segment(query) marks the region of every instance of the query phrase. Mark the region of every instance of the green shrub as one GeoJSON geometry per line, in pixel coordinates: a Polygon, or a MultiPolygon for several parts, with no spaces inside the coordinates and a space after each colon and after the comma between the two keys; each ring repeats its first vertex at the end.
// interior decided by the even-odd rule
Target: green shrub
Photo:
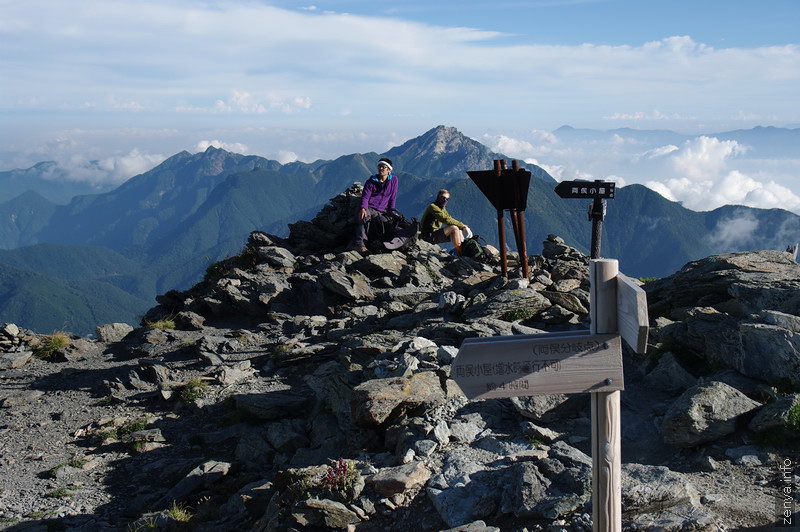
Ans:
{"type": "Polygon", "coordinates": [[[276,345],[271,351],[271,356],[272,360],[277,360],[281,358],[284,354],[290,350],[290,347],[286,345],[276,345]]]}
{"type": "Polygon", "coordinates": [[[147,442],[143,441],[134,441],[129,444],[129,449],[137,453],[141,452],[145,449],[147,442]]]}
{"type": "Polygon", "coordinates": [[[124,423],[119,427],[117,431],[119,436],[123,436],[146,429],[148,422],[146,418],[141,418],[134,420],[129,420],[124,423]]]}
{"type": "Polygon", "coordinates": [[[66,487],[59,488],[47,493],[45,496],[49,498],[66,498],[72,495],[70,492],[75,490],[78,488],[74,486],[68,486],[66,487]]]}
{"type": "Polygon", "coordinates": [[[506,321],[511,322],[521,320],[525,320],[531,318],[535,313],[533,309],[525,307],[521,308],[518,308],[507,311],[500,316],[500,319],[506,321]]]}
{"type": "Polygon", "coordinates": [[[176,521],[181,522],[188,522],[192,518],[192,514],[187,507],[182,504],[173,501],[172,505],[167,512],[170,517],[176,521]]]}
{"type": "Polygon", "coordinates": [[[346,500],[350,500],[354,494],[354,488],[360,476],[355,464],[355,462],[341,458],[329,466],[321,481],[321,487],[334,493],[346,500]]]}
{"type": "Polygon", "coordinates": [[[124,436],[147,428],[148,422],[147,418],[140,418],[138,419],[125,421],[122,425],[118,426],[108,425],[104,426],[102,430],[97,433],[97,436],[104,440],[109,439],[118,440],[124,436]]]}
{"type": "Polygon", "coordinates": [[[51,359],[58,350],[67,347],[69,344],[69,334],[62,332],[56,332],[40,339],[40,341],[34,352],[35,356],[42,359],[51,359]]]}
{"type": "Polygon", "coordinates": [[[237,255],[209,265],[206,269],[204,277],[204,281],[208,282],[215,281],[223,277],[228,273],[235,268],[246,269],[253,268],[258,262],[258,255],[255,249],[246,246],[241,253],[237,255]]]}
{"type": "Polygon", "coordinates": [[[68,462],[62,463],[55,466],[48,471],[51,477],[55,478],[59,469],[67,466],[72,467],[77,469],[81,469],[88,461],[83,459],[75,458],[68,462]]]}
{"type": "Polygon", "coordinates": [[[194,402],[201,398],[205,395],[208,384],[206,381],[196,378],[194,379],[190,379],[183,387],[180,394],[181,399],[185,402],[194,402]]]}
{"type": "Polygon", "coordinates": [[[658,280],[658,278],[656,277],[640,277],[639,280],[640,281],[645,284],[650,282],[658,280]]]}
{"type": "Polygon", "coordinates": [[[152,322],[149,321],[144,324],[151,329],[167,330],[171,330],[176,328],[176,324],[174,319],[168,318],[152,322]]]}
{"type": "Polygon", "coordinates": [[[78,458],[74,458],[68,462],[67,465],[74,468],[80,469],[89,462],[88,461],[88,460],[78,458]]]}
{"type": "Polygon", "coordinates": [[[787,427],[794,431],[800,432],[800,401],[798,401],[789,411],[787,418],[787,427]]]}

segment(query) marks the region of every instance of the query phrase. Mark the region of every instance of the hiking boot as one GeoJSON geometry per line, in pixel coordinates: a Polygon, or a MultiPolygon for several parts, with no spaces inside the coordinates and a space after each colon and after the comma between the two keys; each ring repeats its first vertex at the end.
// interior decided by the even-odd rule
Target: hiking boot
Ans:
{"type": "Polygon", "coordinates": [[[359,253],[364,254],[368,253],[368,249],[365,245],[361,244],[351,244],[348,248],[349,250],[358,251],[359,253]]]}

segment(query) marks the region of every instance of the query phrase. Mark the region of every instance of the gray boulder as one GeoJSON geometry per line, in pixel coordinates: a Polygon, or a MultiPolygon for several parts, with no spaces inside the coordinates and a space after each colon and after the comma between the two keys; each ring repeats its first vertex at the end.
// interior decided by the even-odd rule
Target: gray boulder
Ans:
{"type": "Polygon", "coordinates": [[[120,341],[128,334],[134,330],[132,326],[126,323],[113,323],[96,327],[95,331],[98,339],[102,342],[107,343],[112,343],[120,341]]]}
{"type": "Polygon", "coordinates": [[[735,432],[738,418],[743,415],[759,407],[759,403],[749,398],[734,388],[726,384],[714,381],[706,384],[699,384],[687,390],[672,404],[665,415],[661,425],[661,432],[665,443],[679,447],[690,447],[720,439],[735,432]]]}

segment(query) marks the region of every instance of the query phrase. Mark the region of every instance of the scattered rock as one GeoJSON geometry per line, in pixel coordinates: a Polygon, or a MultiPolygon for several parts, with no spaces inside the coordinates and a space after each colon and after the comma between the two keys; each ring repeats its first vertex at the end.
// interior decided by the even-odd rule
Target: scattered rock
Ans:
{"type": "MultiPolygon", "coordinates": [[[[164,293],[146,318],[174,318],[175,328],[164,330],[102,325],[95,341],[75,338],[53,360],[30,356],[40,336],[8,323],[0,327],[0,446],[5,485],[0,501],[0,518],[30,520],[19,527],[39,526],[38,511],[57,527],[72,530],[110,530],[152,526],[212,530],[366,529],[407,530],[590,530],[590,407],[588,394],[522,397],[468,402],[451,379],[450,366],[464,338],[537,333],[554,324],[560,329],[585,329],[589,305],[587,257],[550,234],[541,255],[530,256],[531,279],[505,279],[495,268],[448,255],[441,247],[422,243],[403,252],[365,254],[346,250],[361,185],[335,197],[312,221],[291,224],[288,239],[254,230],[242,255],[211,266],[208,278],[190,289],[164,293]],[[188,525],[179,525],[168,510],[174,503],[197,510],[188,525]]],[[[774,457],[790,448],[767,449],[752,442],[790,423],[797,401],[798,270],[780,254],[760,252],[719,256],[692,263],[674,276],[647,284],[653,329],[651,352],[664,353],[656,363],[625,352],[626,384],[622,405],[623,457],[634,451],[653,463],[623,463],[623,523],[628,530],[754,528],[772,523],[761,508],[771,508],[774,457]]]]}
{"type": "Polygon", "coordinates": [[[690,447],[719,439],[735,432],[738,418],[743,415],[758,408],[760,404],[728,385],[720,382],[713,382],[706,384],[699,384],[687,390],[674,402],[665,415],[660,429],[666,444],[681,447],[690,447]]]}

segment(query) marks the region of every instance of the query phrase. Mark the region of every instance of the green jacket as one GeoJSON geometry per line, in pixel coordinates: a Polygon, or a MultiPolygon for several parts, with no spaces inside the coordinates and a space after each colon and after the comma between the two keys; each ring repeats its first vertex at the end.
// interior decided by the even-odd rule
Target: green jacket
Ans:
{"type": "Polygon", "coordinates": [[[445,208],[440,207],[432,202],[426,209],[423,214],[420,221],[421,229],[421,236],[424,238],[428,236],[445,225],[454,225],[460,228],[464,228],[466,224],[461,223],[450,215],[445,208]]]}

